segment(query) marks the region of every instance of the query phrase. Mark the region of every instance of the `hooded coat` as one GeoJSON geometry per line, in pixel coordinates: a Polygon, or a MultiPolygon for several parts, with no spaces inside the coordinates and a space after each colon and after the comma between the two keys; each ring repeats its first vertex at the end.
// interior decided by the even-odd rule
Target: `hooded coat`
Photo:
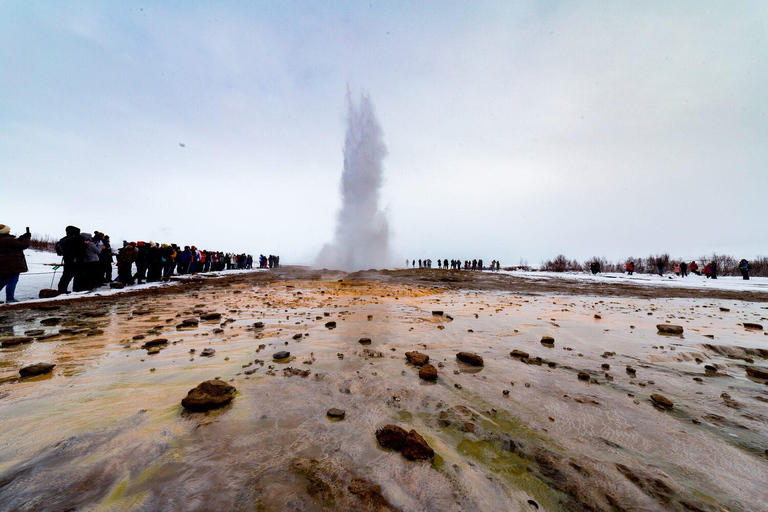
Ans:
{"type": "Polygon", "coordinates": [[[9,234],[4,234],[0,235],[0,278],[6,278],[29,271],[23,251],[29,247],[30,235],[25,233],[18,238],[9,234]]]}

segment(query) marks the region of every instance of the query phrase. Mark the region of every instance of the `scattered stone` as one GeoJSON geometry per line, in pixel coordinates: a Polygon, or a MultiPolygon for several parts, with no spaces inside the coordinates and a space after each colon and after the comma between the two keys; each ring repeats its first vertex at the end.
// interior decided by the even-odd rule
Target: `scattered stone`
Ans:
{"type": "Polygon", "coordinates": [[[763,330],[763,326],[761,324],[746,322],[744,322],[743,325],[746,329],[759,330],[763,330]]]}
{"type": "Polygon", "coordinates": [[[147,348],[147,354],[150,355],[156,354],[160,352],[161,350],[162,349],[158,346],[151,346],[147,348]]]}
{"type": "Polygon", "coordinates": [[[429,361],[429,356],[416,351],[405,352],[406,359],[412,364],[416,366],[421,366],[425,364],[429,361]]]}
{"type": "Polygon", "coordinates": [[[111,289],[123,289],[125,288],[125,284],[121,282],[117,281],[112,281],[109,286],[110,286],[111,289]]]}
{"type": "Polygon", "coordinates": [[[389,424],[377,430],[375,435],[379,443],[382,447],[400,451],[403,447],[408,436],[408,432],[396,425],[389,424]]]}
{"type": "Polygon", "coordinates": [[[370,345],[372,342],[373,341],[369,338],[361,338],[357,341],[361,344],[364,345],[370,345]]]}
{"type": "Polygon", "coordinates": [[[483,366],[484,362],[482,357],[474,353],[468,352],[460,352],[455,356],[459,361],[463,362],[472,366],[483,366]]]}
{"type": "Polygon", "coordinates": [[[384,354],[381,352],[366,348],[367,349],[363,349],[360,353],[362,357],[369,358],[383,358],[384,354]]]}
{"type": "Polygon", "coordinates": [[[579,380],[586,380],[588,381],[590,377],[589,374],[583,371],[579,371],[577,376],[579,380]]]}
{"type": "Polygon", "coordinates": [[[35,329],[31,330],[28,330],[24,332],[25,336],[29,336],[33,337],[38,336],[45,334],[45,330],[41,329],[35,329]]]}
{"type": "Polygon", "coordinates": [[[327,416],[333,419],[344,419],[345,415],[345,410],[336,408],[332,408],[327,411],[327,416]]]}
{"type": "Polygon", "coordinates": [[[678,325],[668,324],[659,324],[655,327],[657,327],[658,332],[662,334],[677,335],[682,335],[684,331],[683,327],[678,325]]]}
{"type": "Polygon", "coordinates": [[[284,377],[299,376],[305,378],[309,376],[311,372],[310,370],[303,370],[296,368],[288,367],[283,370],[284,377]]]}
{"type": "Polygon", "coordinates": [[[291,354],[290,353],[289,351],[277,351],[273,356],[273,360],[283,360],[289,358],[291,354]]]}
{"type": "Polygon", "coordinates": [[[51,363],[37,363],[22,368],[18,371],[21,377],[26,377],[39,375],[51,372],[56,365],[51,363]]]}
{"type": "Polygon", "coordinates": [[[208,357],[212,357],[215,353],[215,349],[214,349],[210,347],[205,347],[200,354],[201,356],[208,357]]]}
{"type": "Polygon", "coordinates": [[[330,322],[326,322],[325,327],[329,329],[334,329],[337,325],[335,321],[328,321],[330,322]]]}
{"type": "Polygon", "coordinates": [[[716,372],[719,370],[713,365],[705,365],[704,368],[707,371],[712,372],[716,372]]]}
{"type": "Polygon", "coordinates": [[[187,410],[196,412],[205,411],[222,407],[230,403],[235,395],[236,388],[218,379],[203,382],[193,389],[189,391],[188,395],[181,401],[181,405],[187,410]]]}
{"type": "Polygon", "coordinates": [[[721,307],[718,309],[722,312],[730,312],[730,309],[725,307],[721,307]]]}
{"type": "Polygon", "coordinates": [[[255,329],[259,329],[264,328],[264,323],[259,321],[254,323],[253,326],[255,329]]]}
{"type": "Polygon", "coordinates": [[[221,319],[221,313],[218,313],[214,312],[212,313],[207,313],[200,316],[201,320],[206,321],[215,321],[221,319]]]}
{"type": "Polygon", "coordinates": [[[511,357],[516,358],[526,359],[529,358],[529,354],[526,352],[520,350],[514,349],[510,354],[511,357]]]}
{"type": "Polygon", "coordinates": [[[144,343],[143,348],[148,348],[153,346],[166,345],[168,344],[168,340],[164,338],[159,338],[151,340],[150,340],[144,343]]]}
{"type": "Polygon", "coordinates": [[[437,380],[438,375],[437,370],[434,366],[428,363],[422,366],[419,371],[419,377],[424,380],[433,381],[437,380]]]}
{"type": "Polygon", "coordinates": [[[594,319],[602,319],[602,316],[599,314],[595,314],[594,317],[594,319]]]}
{"type": "Polygon", "coordinates": [[[62,293],[57,290],[53,289],[40,289],[38,297],[41,299],[45,299],[57,297],[57,296],[62,295],[60,294],[62,293]]]}
{"type": "Polygon", "coordinates": [[[652,394],[650,397],[652,401],[655,406],[661,409],[667,409],[673,407],[673,402],[668,399],[662,395],[658,394],[652,394]]]}
{"type": "Polygon", "coordinates": [[[181,323],[176,326],[177,329],[193,328],[198,326],[199,324],[198,320],[194,318],[190,318],[186,319],[184,319],[181,323]]]}
{"type": "Polygon", "coordinates": [[[403,447],[402,452],[405,457],[410,460],[428,460],[434,458],[434,452],[425,439],[419,434],[415,430],[411,430],[408,434],[403,447]]]}
{"type": "Polygon", "coordinates": [[[540,341],[541,344],[547,346],[554,346],[555,342],[554,338],[550,336],[543,336],[540,341]]]}
{"type": "Polygon", "coordinates": [[[636,369],[630,366],[627,366],[626,369],[627,374],[632,375],[632,376],[636,375],[636,369]]]}
{"type": "Polygon", "coordinates": [[[606,370],[610,370],[610,364],[606,363],[604,363],[601,365],[601,369],[606,370]]]}
{"type": "Polygon", "coordinates": [[[30,343],[35,339],[31,337],[25,336],[23,337],[16,337],[3,339],[0,343],[1,347],[7,347],[14,346],[26,343],[30,343]]]}
{"type": "Polygon", "coordinates": [[[57,325],[61,320],[61,318],[57,317],[50,317],[52,318],[47,318],[40,320],[40,324],[42,325],[49,326],[57,325]]]}
{"type": "Polygon", "coordinates": [[[445,311],[437,310],[433,310],[432,313],[432,315],[439,316],[443,316],[444,312],[445,311]]]}
{"type": "Polygon", "coordinates": [[[746,367],[746,371],[749,376],[756,378],[764,379],[768,379],[768,370],[762,368],[754,367],[746,367]]]}

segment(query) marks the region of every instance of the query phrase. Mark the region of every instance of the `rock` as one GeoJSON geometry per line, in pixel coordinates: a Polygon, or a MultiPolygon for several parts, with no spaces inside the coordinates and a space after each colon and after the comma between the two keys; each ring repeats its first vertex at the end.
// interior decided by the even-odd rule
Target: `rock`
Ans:
{"type": "Polygon", "coordinates": [[[153,346],[166,345],[168,344],[168,340],[164,338],[159,338],[151,340],[150,340],[144,343],[143,348],[148,348],[153,346]]]}
{"type": "Polygon", "coordinates": [[[38,297],[41,299],[53,298],[58,296],[62,294],[58,290],[52,289],[40,289],[38,297]]]}
{"type": "Polygon", "coordinates": [[[192,328],[197,327],[199,324],[198,320],[194,318],[190,318],[186,319],[184,319],[181,323],[176,326],[177,329],[192,328]]]}
{"type": "Polygon", "coordinates": [[[255,329],[259,329],[264,328],[264,323],[259,321],[254,323],[253,326],[255,329]]]}
{"type": "Polygon", "coordinates": [[[673,402],[668,399],[662,395],[658,394],[652,394],[650,397],[655,406],[660,408],[665,409],[673,407],[673,402]]]}
{"type": "Polygon", "coordinates": [[[345,415],[345,411],[341,409],[336,408],[332,408],[327,411],[327,416],[334,419],[344,419],[345,415]]]}
{"type": "Polygon", "coordinates": [[[369,358],[381,358],[385,355],[381,352],[366,348],[367,349],[363,349],[360,353],[362,357],[369,358]]]}
{"type": "Polygon", "coordinates": [[[273,357],[274,360],[281,360],[289,358],[291,355],[289,351],[279,351],[274,354],[273,357]]]}
{"type": "Polygon", "coordinates": [[[205,347],[200,354],[202,356],[206,357],[210,357],[214,355],[216,350],[210,347],[205,347]]]}
{"type": "Polygon", "coordinates": [[[26,337],[16,337],[4,339],[0,343],[1,347],[8,347],[26,343],[31,343],[35,338],[24,336],[26,337]]]}
{"type": "Polygon", "coordinates": [[[147,354],[150,355],[156,354],[160,352],[161,350],[162,349],[158,346],[152,346],[147,348],[147,354]]]}
{"type": "Polygon", "coordinates": [[[121,289],[125,288],[125,284],[121,282],[117,281],[111,281],[109,285],[111,289],[121,289]]]}
{"type": "Polygon", "coordinates": [[[529,354],[526,352],[519,350],[516,349],[511,352],[510,351],[510,356],[514,358],[518,358],[525,359],[529,358],[529,354]]]}
{"type": "Polygon", "coordinates": [[[51,372],[56,365],[51,363],[37,363],[22,368],[18,371],[21,377],[26,377],[39,375],[51,372]]]}
{"type": "Polygon", "coordinates": [[[24,332],[25,336],[33,336],[31,337],[43,335],[45,334],[45,330],[41,329],[34,329],[32,330],[28,330],[24,332]]]}
{"type": "Polygon", "coordinates": [[[440,310],[433,310],[432,313],[432,315],[439,316],[443,316],[444,314],[444,312],[440,310]]]}
{"type": "Polygon", "coordinates": [[[57,325],[61,320],[61,318],[55,317],[50,317],[52,318],[47,318],[40,320],[40,324],[42,325],[49,326],[57,325]]]}
{"type": "Polygon", "coordinates": [[[579,371],[577,376],[579,380],[586,380],[588,381],[590,377],[589,374],[583,371],[579,371]]]}
{"type": "Polygon", "coordinates": [[[403,447],[408,436],[408,432],[396,425],[389,424],[377,430],[375,435],[379,443],[382,447],[400,451],[403,447]]]}
{"type": "Polygon", "coordinates": [[[555,342],[554,338],[550,336],[543,336],[540,341],[542,345],[551,346],[553,346],[555,342]]]}
{"type": "Polygon", "coordinates": [[[438,375],[437,370],[433,365],[427,363],[422,366],[419,371],[419,377],[424,380],[433,381],[437,380],[438,375]]]}
{"type": "Polygon", "coordinates": [[[187,410],[196,412],[205,411],[222,407],[231,402],[235,394],[236,388],[220,380],[210,380],[203,382],[193,389],[189,391],[188,395],[181,402],[182,406],[187,410]]]}
{"type": "Polygon", "coordinates": [[[296,333],[298,334],[294,334],[292,338],[294,340],[299,340],[303,338],[303,334],[301,333],[296,333]]]}
{"type": "Polygon", "coordinates": [[[482,357],[474,353],[468,352],[460,352],[455,356],[459,361],[463,362],[472,366],[483,366],[484,362],[482,357]]]}
{"type": "Polygon", "coordinates": [[[756,378],[764,379],[768,379],[768,370],[762,368],[754,367],[746,367],[746,371],[749,376],[756,378]]]}
{"type": "Polygon", "coordinates": [[[718,309],[722,312],[730,312],[730,309],[725,307],[721,307],[718,309]]]}
{"type": "Polygon", "coordinates": [[[761,324],[746,322],[744,322],[743,325],[746,329],[761,330],[763,330],[763,326],[761,324]]]}
{"type": "Polygon", "coordinates": [[[370,345],[372,342],[373,341],[369,338],[361,338],[357,341],[361,344],[364,345],[370,345]]]}
{"type": "Polygon", "coordinates": [[[405,440],[402,451],[403,455],[410,460],[428,460],[434,458],[434,452],[425,439],[419,434],[415,430],[411,430],[408,434],[405,440]]]}
{"type": "Polygon", "coordinates": [[[405,355],[410,363],[416,366],[421,366],[425,364],[429,361],[429,356],[421,353],[417,351],[405,352],[405,355]]]}
{"type": "Polygon", "coordinates": [[[659,333],[664,334],[675,335],[679,335],[683,334],[684,330],[682,326],[670,324],[659,324],[656,326],[659,333]]]}
{"type": "Polygon", "coordinates": [[[336,322],[334,321],[330,321],[325,324],[326,329],[327,328],[332,329],[336,327],[336,322]]]}
{"type": "Polygon", "coordinates": [[[704,368],[707,371],[712,372],[716,372],[719,370],[713,365],[705,365],[704,368]]]}
{"type": "Polygon", "coordinates": [[[308,370],[303,370],[295,368],[289,367],[283,370],[284,377],[301,376],[299,377],[305,378],[309,376],[311,372],[308,370]]]}
{"type": "Polygon", "coordinates": [[[604,363],[601,365],[601,369],[606,370],[610,370],[610,364],[606,363],[604,363]]]}
{"type": "Polygon", "coordinates": [[[200,316],[201,320],[208,321],[213,321],[218,320],[222,317],[221,313],[217,313],[213,312],[214,313],[207,313],[200,316]]]}

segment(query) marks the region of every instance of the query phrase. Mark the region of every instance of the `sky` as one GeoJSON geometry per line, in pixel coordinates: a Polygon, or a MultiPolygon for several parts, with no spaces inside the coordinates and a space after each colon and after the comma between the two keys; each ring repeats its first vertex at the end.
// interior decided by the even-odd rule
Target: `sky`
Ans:
{"type": "Polygon", "coordinates": [[[370,94],[388,151],[380,200],[389,220],[393,266],[414,258],[499,259],[503,265],[540,262],[561,253],[581,261],[595,255],[615,259],[666,252],[688,259],[719,251],[743,258],[767,253],[768,185],[768,2],[626,2],[452,2],[298,2],[216,1],[120,2],[0,0],[0,223],[60,237],[68,224],[109,233],[114,240],[153,240],[227,251],[281,254],[281,262],[310,264],[323,245],[333,239],[340,197],[347,91],[370,94]]]}

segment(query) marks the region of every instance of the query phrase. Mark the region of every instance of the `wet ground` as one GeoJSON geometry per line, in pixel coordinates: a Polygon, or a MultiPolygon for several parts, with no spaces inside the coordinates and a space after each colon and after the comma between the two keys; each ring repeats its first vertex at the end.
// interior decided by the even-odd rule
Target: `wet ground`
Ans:
{"type": "Polygon", "coordinates": [[[601,510],[764,510],[768,499],[768,390],[766,381],[747,376],[746,367],[768,368],[767,332],[743,327],[744,321],[768,326],[768,298],[754,294],[680,296],[680,290],[654,290],[652,296],[621,287],[607,291],[557,283],[555,289],[525,287],[506,277],[434,271],[340,273],[283,269],[276,272],[181,286],[174,290],[0,309],[0,341],[30,333],[32,341],[0,350],[0,510],[601,510]],[[389,423],[420,432],[436,453],[433,461],[411,461],[377,444],[375,429],[389,423]],[[235,399],[226,408],[206,413],[185,413],[179,402],[199,382],[217,377],[237,387],[235,399]],[[404,354],[412,349],[428,354],[438,370],[437,382],[422,381],[404,354]],[[18,369],[36,362],[56,363],[52,374],[19,379],[18,369]],[[458,351],[473,351],[485,359],[482,369],[456,361],[458,351]],[[683,336],[658,335],[656,324],[682,325],[683,336]],[[156,355],[141,346],[157,337],[169,340],[156,355]],[[674,402],[673,408],[659,409],[649,397],[656,393],[674,402]],[[347,411],[341,422],[325,416],[332,406],[347,411]],[[273,353],[290,350],[289,360],[273,361],[273,353]],[[177,328],[188,317],[198,319],[198,326],[177,328]],[[222,313],[219,320],[200,320],[209,312],[222,313]],[[527,352],[529,357],[510,357],[512,349],[527,352]],[[541,344],[542,336],[553,336],[555,344],[541,344]],[[212,357],[200,356],[204,348],[216,349],[212,357]]]}

